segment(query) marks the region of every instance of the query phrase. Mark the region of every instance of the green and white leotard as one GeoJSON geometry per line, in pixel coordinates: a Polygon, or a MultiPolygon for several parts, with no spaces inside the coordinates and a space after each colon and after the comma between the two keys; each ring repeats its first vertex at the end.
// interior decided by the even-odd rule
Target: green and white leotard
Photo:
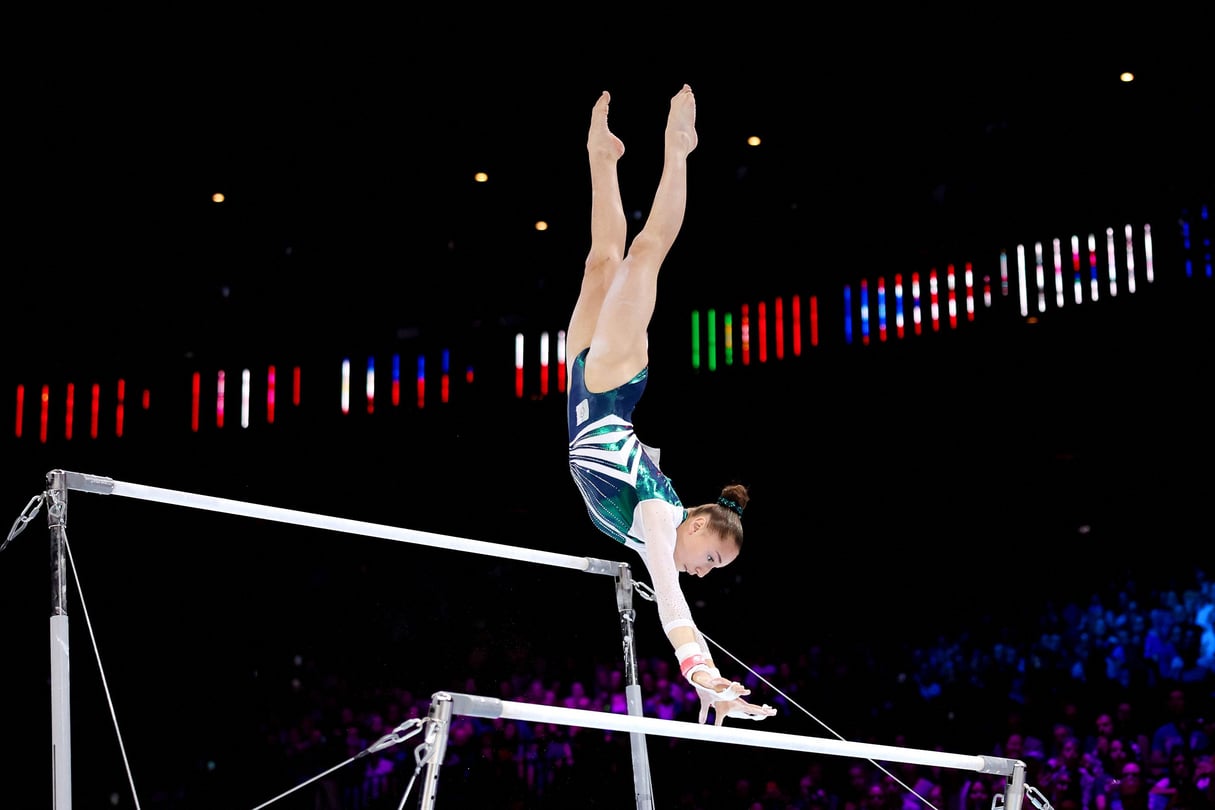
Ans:
{"type": "Polygon", "coordinates": [[[653,582],[657,606],[665,632],[677,626],[694,626],[686,600],[679,586],[674,554],[676,530],[687,514],[670,481],[658,467],[658,451],[641,443],[633,429],[632,413],[645,388],[649,369],[643,369],[626,384],[606,392],[588,392],[584,380],[586,349],[570,363],[568,413],[570,471],[586,505],[591,520],[599,530],[642,555],[653,582]],[[651,501],[661,502],[661,518],[648,523],[641,518],[640,504],[651,501]]]}

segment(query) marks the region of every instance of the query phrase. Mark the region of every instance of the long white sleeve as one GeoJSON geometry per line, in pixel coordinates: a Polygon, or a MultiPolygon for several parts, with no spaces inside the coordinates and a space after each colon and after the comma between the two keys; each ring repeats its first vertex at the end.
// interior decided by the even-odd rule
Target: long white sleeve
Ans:
{"type": "Polygon", "coordinates": [[[679,646],[678,637],[684,635],[675,631],[682,627],[690,628],[696,642],[707,655],[708,651],[703,638],[696,628],[689,606],[680,586],[678,569],[674,559],[676,530],[684,517],[684,509],[658,500],[646,500],[639,504],[634,513],[634,533],[646,540],[641,550],[651,579],[660,620],[674,648],[679,646]]]}

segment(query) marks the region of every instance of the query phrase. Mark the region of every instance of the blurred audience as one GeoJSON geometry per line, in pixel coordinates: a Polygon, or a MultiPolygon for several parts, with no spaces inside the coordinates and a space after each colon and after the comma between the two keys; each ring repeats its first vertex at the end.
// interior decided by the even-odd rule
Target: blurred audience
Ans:
{"type": "MultiPolygon", "coordinates": [[[[828,700],[834,721],[846,718],[856,741],[1006,757],[1025,763],[1025,810],[1214,810],[1215,654],[1211,644],[1215,589],[1200,570],[1183,588],[1143,594],[1134,582],[1116,583],[1113,594],[1095,594],[1083,605],[1049,606],[1018,628],[988,626],[989,636],[973,630],[955,639],[938,634],[929,645],[890,650],[881,662],[818,642],[810,650],[789,652],[794,662],[757,664],[754,669],[776,689],[786,732],[838,739],[803,702],[828,700]]],[[[683,784],[674,807],[692,810],[998,810],[1008,786],[1004,777],[842,757],[786,756],[764,749],[729,752],[730,770],[747,773],[727,786],[714,784],[716,752],[676,738],[646,737],[652,775],[668,792],[683,784]]],[[[575,727],[461,717],[451,721],[438,792],[451,806],[523,808],[616,807],[633,803],[635,787],[630,735],[575,727]]],[[[366,693],[307,661],[266,738],[267,758],[290,764],[301,782],[362,751],[406,720],[427,717],[430,699],[402,689],[366,693]]],[[[527,670],[480,692],[476,670],[463,686],[467,693],[580,709],[628,713],[620,662],[605,658],[592,664],[527,660],[527,670]]],[[[419,773],[414,739],[366,756],[310,788],[313,810],[396,808],[419,773]]],[[[637,660],[646,716],[695,722],[697,696],[670,675],[670,661],[660,656],[637,660]]],[[[774,690],[751,678],[765,700],[778,698],[774,690]]],[[[469,661],[483,664],[489,656],[476,653],[469,661]]]]}

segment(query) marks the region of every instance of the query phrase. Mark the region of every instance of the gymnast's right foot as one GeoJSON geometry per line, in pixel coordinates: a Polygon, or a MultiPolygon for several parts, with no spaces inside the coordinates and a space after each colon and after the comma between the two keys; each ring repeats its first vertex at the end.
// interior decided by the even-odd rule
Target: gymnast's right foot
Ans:
{"type": "Polygon", "coordinates": [[[679,150],[685,156],[697,148],[698,138],[695,128],[696,106],[694,94],[689,85],[684,84],[681,90],[672,98],[666,131],[667,147],[679,150]]]}
{"type": "Polygon", "coordinates": [[[607,119],[610,97],[609,91],[603,91],[593,108],[587,146],[591,156],[604,158],[614,161],[619,159],[623,155],[625,148],[623,142],[609,130],[607,119]]]}

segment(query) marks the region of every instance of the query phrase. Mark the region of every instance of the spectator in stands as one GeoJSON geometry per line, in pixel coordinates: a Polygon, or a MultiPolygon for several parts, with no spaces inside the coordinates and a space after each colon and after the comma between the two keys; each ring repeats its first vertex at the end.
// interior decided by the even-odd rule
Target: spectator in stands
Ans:
{"type": "Polygon", "coordinates": [[[1168,758],[1169,766],[1167,773],[1149,786],[1148,806],[1150,810],[1190,810],[1192,803],[1191,793],[1194,787],[1191,764],[1191,757],[1189,751],[1177,748],[1168,758]]]}
{"type": "Polygon", "coordinates": [[[858,761],[850,761],[845,771],[845,779],[840,790],[840,810],[861,810],[866,800],[870,787],[876,784],[871,766],[864,762],[858,761]]]}
{"type": "Polygon", "coordinates": [[[1151,738],[1148,728],[1142,719],[1137,703],[1133,699],[1125,698],[1116,703],[1114,715],[1115,719],[1115,727],[1118,734],[1129,743],[1131,757],[1141,762],[1146,758],[1151,746],[1151,738]]]}
{"type": "Polygon", "coordinates": [[[1084,752],[1103,758],[1108,755],[1109,746],[1115,734],[1114,719],[1112,713],[1107,711],[1103,711],[1098,713],[1094,719],[1092,732],[1086,736],[1083,748],[1084,752]]]}
{"type": "MultiPolygon", "coordinates": [[[[947,810],[991,810],[991,790],[988,776],[983,774],[975,774],[963,783],[955,805],[947,810]]],[[[944,807],[939,810],[946,810],[944,807]]]]}
{"type": "Polygon", "coordinates": [[[1064,739],[1060,746],[1060,753],[1048,760],[1041,777],[1041,789],[1056,810],[1080,810],[1088,806],[1088,800],[1094,780],[1090,772],[1081,764],[1081,746],[1077,738],[1073,736],[1064,739]]]}
{"type": "Polygon", "coordinates": [[[1108,794],[1108,807],[1112,810],[1148,810],[1148,789],[1145,783],[1141,765],[1136,762],[1129,762],[1124,765],[1119,781],[1111,786],[1115,789],[1108,794]]]}
{"type": "Polygon", "coordinates": [[[1215,810],[1215,753],[1198,754],[1194,758],[1192,785],[1190,797],[1192,804],[1190,810],[1215,810]]]}
{"type": "Polygon", "coordinates": [[[1094,777],[1090,797],[1090,807],[1094,810],[1108,810],[1110,794],[1118,789],[1119,779],[1127,762],[1131,761],[1129,744],[1121,738],[1115,737],[1109,741],[1104,754],[1096,756],[1098,764],[1093,773],[1094,777]]]}
{"type": "Polygon", "coordinates": [[[1153,753],[1159,752],[1167,757],[1176,749],[1199,752],[1204,752],[1209,749],[1210,741],[1187,704],[1187,692],[1185,688],[1178,686],[1169,690],[1165,708],[1165,719],[1155,729],[1151,738],[1151,748],[1153,753]]]}

